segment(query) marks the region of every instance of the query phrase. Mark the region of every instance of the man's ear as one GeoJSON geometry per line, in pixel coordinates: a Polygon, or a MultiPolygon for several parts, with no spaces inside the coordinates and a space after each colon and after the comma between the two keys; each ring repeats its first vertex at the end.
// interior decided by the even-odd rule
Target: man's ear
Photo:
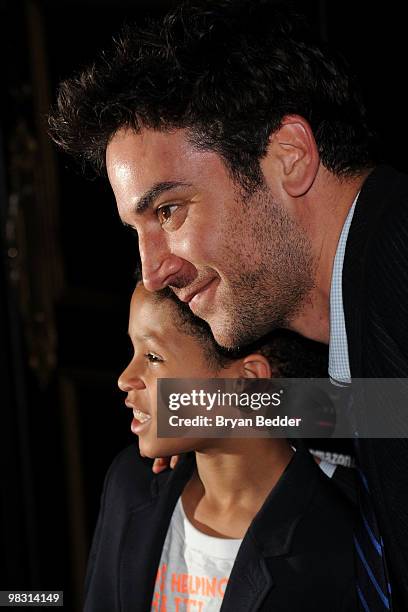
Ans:
{"type": "Polygon", "coordinates": [[[292,198],[304,195],[312,186],[319,168],[320,160],[316,142],[310,125],[304,118],[298,115],[288,115],[283,118],[280,128],[273,133],[270,137],[267,155],[261,162],[262,169],[266,177],[271,176],[279,179],[283,188],[292,198]]]}
{"type": "Polygon", "coordinates": [[[242,360],[241,369],[241,378],[270,378],[272,374],[271,367],[268,360],[264,356],[260,354],[255,353],[247,356],[242,360]]]}

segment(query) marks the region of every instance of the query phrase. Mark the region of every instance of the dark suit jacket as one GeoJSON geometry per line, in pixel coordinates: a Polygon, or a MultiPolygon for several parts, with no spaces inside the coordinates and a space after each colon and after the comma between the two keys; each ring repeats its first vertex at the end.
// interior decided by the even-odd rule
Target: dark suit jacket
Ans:
{"type": "MultiPolygon", "coordinates": [[[[343,271],[343,298],[352,378],[408,377],[408,177],[385,166],[380,166],[371,173],[364,185],[358,199],[347,242],[343,271]]],[[[408,611],[408,439],[384,439],[360,440],[362,467],[368,479],[379,524],[385,544],[385,550],[390,571],[395,609],[408,611]]],[[[384,415],[391,414],[388,397],[379,397],[377,409],[384,415]]],[[[406,415],[399,427],[406,427],[407,420],[406,415]]],[[[372,410],[374,406],[362,406],[367,411],[372,410]]]]}
{"type": "MultiPolygon", "coordinates": [[[[331,612],[356,610],[352,533],[353,510],[344,497],[321,471],[307,451],[299,450],[251,524],[240,548],[224,596],[222,611],[235,612],[331,612]]],[[[166,534],[175,505],[196,466],[194,453],[183,456],[175,470],[156,475],[151,472],[151,463],[141,459],[136,446],[132,445],[117,456],[106,477],[100,513],[89,560],[86,584],[85,612],[150,612],[156,575],[166,534]]]]}

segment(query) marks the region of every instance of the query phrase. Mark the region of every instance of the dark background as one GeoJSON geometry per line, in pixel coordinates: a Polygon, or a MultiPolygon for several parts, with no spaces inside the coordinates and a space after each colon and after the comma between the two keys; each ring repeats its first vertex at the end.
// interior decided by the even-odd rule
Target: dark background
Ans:
{"type": "MultiPolygon", "coordinates": [[[[56,152],[46,135],[44,119],[60,79],[70,75],[93,58],[95,49],[105,46],[125,18],[140,21],[148,14],[159,13],[177,2],[153,0],[147,1],[1,0],[0,5],[2,80],[2,109],[0,129],[0,177],[1,265],[0,269],[1,415],[0,441],[1,473],[0,589],[56,589],[65,591],[65,610],[80,611],[85,564],[97,512],[104,474],[114,455],[132,440],[129,430],[130,417],[116,388],[116,380],[130,353],[126,336],[128,303],[137,259],[137,243],[120,225],[109,186],[102,179],[85,179],[71,161],[56,152]]],[[[307,1],[302,5],[324,38],[336,44],[353,63],[363,88],[373,124],[379,129],[385,159],[402,170],[408,170],[406,110],[406,35],[398,3],[374,3],[307,1]]]]}

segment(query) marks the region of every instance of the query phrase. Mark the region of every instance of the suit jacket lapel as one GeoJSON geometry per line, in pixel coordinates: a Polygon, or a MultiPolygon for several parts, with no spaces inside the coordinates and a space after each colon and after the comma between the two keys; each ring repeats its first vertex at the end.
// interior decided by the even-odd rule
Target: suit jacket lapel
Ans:
{"type": "Polygon", "coordinates": [[[257,545],[249,534],[247,534],[241,546],[228,582],[221,609],[222,612],[256,612],[259,608],[272,587],[274,583],[263,557],[257,545]]]}
{"type": "Polygon", "coordinates": [[[365,285],[364,280],[366,266],[371,263],[367,261],[366,254],[370,239],[381,218],[381,214],[393,195],[393,191],[398,191],[400,181],[399,174],[391,168],[386,166],[377,166],[365,181],[358,198],[347,241],[342,274],[343,302],[346,328],[347,332],[350,366],[352,378],[363,377],[362,366],[362,318],[364,314],[365,285]]]}
{"type": "Polygon", "coordinates": [[[150,612],[155,582],[163,546],[175,505],[192,473],[195,464],[194,455],[185,455],[174,471],[164,473],[155,478],[152,483],[151,494],[151,500],[141,506],[134,508],[130,514],[128,523],[122,538],[120,560],[120,572],[119,599],[121,603],[120,612],[150,612]]]}
{"type": "Polygon", "coordinates": [[[300,448],[295,454],[279,481],[267,498],[251,525],[240,547],[226,590],[221,608],[222,612],[255,612],[260,609],[265,599],[274,587],[274,578],[265,559],[290,555],[294,531],[309,505],[320,475],[314,460],[306,449],[300,448]]]}

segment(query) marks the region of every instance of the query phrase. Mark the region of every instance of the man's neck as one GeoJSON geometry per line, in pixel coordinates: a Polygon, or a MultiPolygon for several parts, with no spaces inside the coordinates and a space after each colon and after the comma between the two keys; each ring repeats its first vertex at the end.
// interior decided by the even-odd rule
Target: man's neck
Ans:
{"type": "Polygon", "coordinates": [[[338,179],[323,168],[311,192],[305,198],[305,209],[307,213],[302,221],[314,247],[315,267],[314,286],[304,300],[301,308],[288,327],[301,335],[316,341],[328,344],[330,335],[330,295],[333,266],[339,240],[345,221],[355,199],[371,170],[366,171],[355,178],[338,179]]]}

